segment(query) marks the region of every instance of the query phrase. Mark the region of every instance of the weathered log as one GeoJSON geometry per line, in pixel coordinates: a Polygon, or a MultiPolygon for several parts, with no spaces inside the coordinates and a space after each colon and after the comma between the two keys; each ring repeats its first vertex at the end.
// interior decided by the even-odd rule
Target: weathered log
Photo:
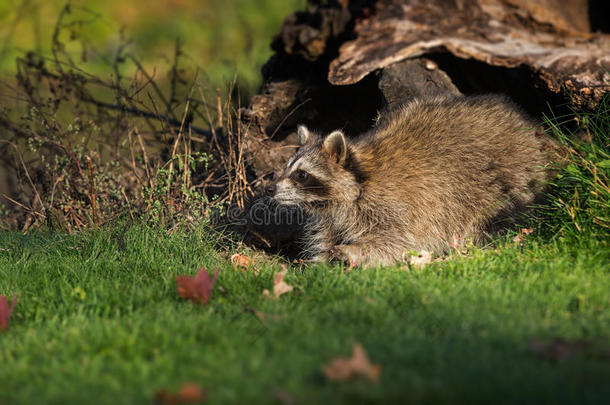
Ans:
{"type": "Polygon", "coordinates": [[[383,95],[387,104],[390,105],[399,104],[410,99],[440,94],[461,94],[457,88],[446,73],[440,69],[434,61],[424,58],[406,60],[390,65],[381,70],[379,84],[379,88],[383,95]]]}
{"type": "Polygon", "coordinates": [[[574,104],[590,108],[595,107],[603,95],[610,90],[610,35],[588,33],[589,26],[586,17],[587,1],[529,0],[378,0],[374,15],[355,24],[356,39],[345,43],[339,48],[339,55],[329,66],[328,80],[333,84],[340,85],[355,83],[371,72],[401,60],[444,50],[464,59],[473,58],[491,65],[511,67],[526,66],[539,76],[553,92],[565,91],[574,104]]]}

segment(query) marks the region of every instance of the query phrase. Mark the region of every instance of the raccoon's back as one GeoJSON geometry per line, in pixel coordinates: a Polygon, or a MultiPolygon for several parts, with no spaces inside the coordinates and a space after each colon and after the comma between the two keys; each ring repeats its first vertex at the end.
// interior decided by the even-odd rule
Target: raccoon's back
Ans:
{"type": "Polygon", "coordinates": [[[530,203],[543,184],[545,175],[542,167],[546,162],[541,150],[541,144],[535,134],[536,124],[505,98],[496,96],[478,96],[474,97],[438,97],[411,102],[381,118],[378,126],[355,141],[354,149],[362,176],[365,198],[389,209],[396,207],[409,216],[408,223],[413,231],[432,238],[430,232],[444,235],[474,233],[485,224],[504,212],[508,215],[515,209],[530,203]]]}

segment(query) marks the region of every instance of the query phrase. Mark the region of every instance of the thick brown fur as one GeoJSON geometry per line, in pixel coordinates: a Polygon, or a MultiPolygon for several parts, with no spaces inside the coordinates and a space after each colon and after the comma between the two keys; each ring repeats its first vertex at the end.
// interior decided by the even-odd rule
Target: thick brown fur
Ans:
{"type": "Polygon", "coordinates": [[[303,145],[289,162],[283,174],[267,191],[280,203],[301,206],[314,217],[309,225],[305,251],[318,260],[340,258],[368,266],[393,264],[410,251],[441,252],[468,242],[478,243],[533,201],[546,182],[548,160],[543,151],[543,141],[536,135],[537,125],[506,98],[499,96],[476,96],[472,97],[437,97],[415,100],[381,116],[375,128],[353,139],[347,138],[338,130],[323,138],[311,133],[304,127],[299,127],[299,137],[303,145]]]}

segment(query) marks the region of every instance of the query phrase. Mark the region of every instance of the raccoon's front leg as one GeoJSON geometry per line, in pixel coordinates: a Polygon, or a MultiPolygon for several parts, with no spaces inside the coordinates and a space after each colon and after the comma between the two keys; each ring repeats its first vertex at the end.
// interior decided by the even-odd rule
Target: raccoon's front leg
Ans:
{"type": "Polygon", "coordinates": [[[359,243],[355,243],[348,245],[337,245],[331,250],[332,258],[346,262],[351,266],[372,267],[382,265],[390,265],[395,264],[395,260],[390,256],[384,253],[382,249],[377,249],[374,247],[359,243]]]}
{"type": "Polygon", "coordinates": [[[360,265],[363,259],[362,246],[358,244],[352,244],[350,245],[337,245],[332,248],[329,252],[329,260],[339,260],[349,264],[351,268],[360,265]]]}
{"type": "Polygon", "coordinates": [[[327,228],[317,229],[313,232],[309,233],[307,240],[308,249],[311,255],[311,261],[318,262],[326,262],[332,260],[333,258],[332,250],[336,243],[335,240],[336,239],[335,235],[330,228],[326,227],[327,228]]]}
{"type": "Polygon", "coordinates": [[[312,257],[311,261],[316,262],[321,262],[340,261],[348,263],[353,263],[352,258],[356,256],[356,255],[348,253],[346,247],[349,247],[346,245],[335,245],[323,250],[321,249],[319,253],[312,257]]]}

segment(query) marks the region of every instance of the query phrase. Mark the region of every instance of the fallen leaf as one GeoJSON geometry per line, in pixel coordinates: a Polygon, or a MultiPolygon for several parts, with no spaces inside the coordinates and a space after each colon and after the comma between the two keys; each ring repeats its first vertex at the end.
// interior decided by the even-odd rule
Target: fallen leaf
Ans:
{"type": "Polygon", "coordinates": [[[528,343],[529,348],[540,357],[555,361],[562,361],[584,352],[591,344],[589,341],[582,339],[570,341],[559,338],[554,338],[550,343],[545,343],[541,340],[537,338],[533,338],[528,343]]]}
{"type": "Polygon", "coordinates": [[[204,391],[195,383],[187,383],[182,386],[177,394],[181,398],[183,402],[192,403],[199,402],[203,400],[205,395],[204,391]]]}
{"type": "Polygon", "coordinates": [[[232,264],[236,267],[239,267],[247,269],[252,265],[253,261],[254,260],[249,257],[241,254],[236,253],[231,256],[231,260],[232,264]]]}
{"type": "Polygon", "coordinates": [[[254,259],[245,255],[235,253],[231,257],[231,261],[235,269],[240,269],[243,271],[251,269],[255,275],[259,275],[259,269],[254,267],[254,259]]]}
{"type": "Polygon", "coordinates": [[[169,405],[188,404],[201,403],[205,398],[205,392],[195,383],[190,382],[183,385],[176,394],[168,392],[164,390],[157,391],[155,395],[155,402],[161,404],[169,405]]]}
{"type": "Polygon", "coordinates": [[[287,293],[293,290],[293,286],[292,286],[283,281],[287,271],[286,269],[275,274],[274,278],[274,282],[273,293],[275,298],[279,298],[283,294],[287,293]]]}
{"type": "Polygon", "coordinates": [[[526,236],[531,234],[535,231],[534,230],[533,228],[521,228],[520,231],[520,233],[513,238],[513,242],[518,243],[522,243],[526,236]]]}
{"type": "Polygon", "coordinates": [[[11,305],[9,306],[7,297],[3,295],[0,295],[0,328],[2,331],[6,331],[9,325],[11,316],[17,302],[17,294],[14,294],[12,298],[11,305]]]}
{"type": "Polygon", "coordinates": [[[185,275],[177,276],[175,280],[177,292],[181,298],[188,299],[193,302],[207,304],[211,295],[215,283],[218,276],[218,269],[215,269],[213,278],[211,279],[207,270],[200,268],[196,276],[192,277],[185,275]]]}
{"type": "Polygon", "coordinates": [[[348,381],[360,377],[372,382],[377,382],[381,374],[381,366],[377,365],[371,364],[361,345],[354,343],[352,350],[352,356],[349,358],[337,358],[327,365],[323,367],[322,371],[327,379],[331,381],[340,382],[348,381]]]}

